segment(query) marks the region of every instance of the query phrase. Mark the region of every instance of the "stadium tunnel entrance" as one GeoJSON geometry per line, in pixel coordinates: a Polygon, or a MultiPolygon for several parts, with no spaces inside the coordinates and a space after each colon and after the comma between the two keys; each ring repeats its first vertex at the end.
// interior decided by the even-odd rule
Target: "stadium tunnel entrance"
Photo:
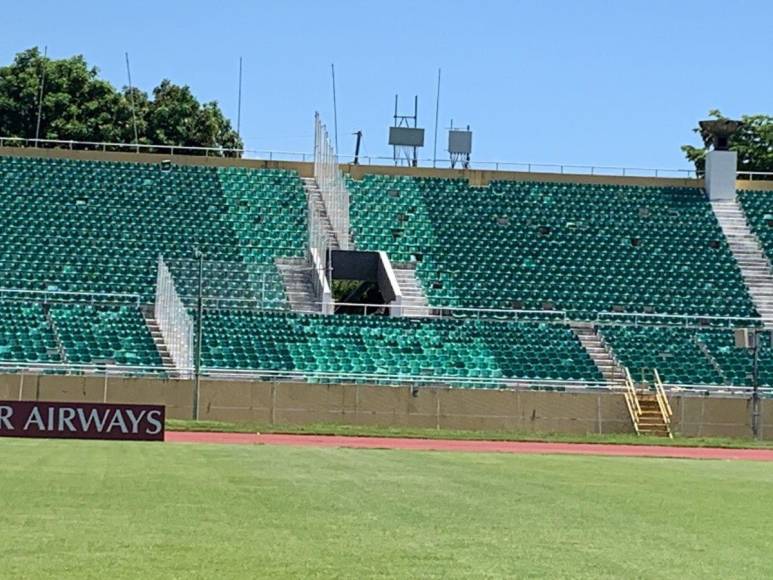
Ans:
{"type": "Polygon", "coordinates": [[[339,314],[387,315],[400,315],[399,306],[401,302],[401,292],[389,259],[385,252],[372,251],[332,250],[330,257],[330,282],[335,304],[334,313],[339,314]]]}

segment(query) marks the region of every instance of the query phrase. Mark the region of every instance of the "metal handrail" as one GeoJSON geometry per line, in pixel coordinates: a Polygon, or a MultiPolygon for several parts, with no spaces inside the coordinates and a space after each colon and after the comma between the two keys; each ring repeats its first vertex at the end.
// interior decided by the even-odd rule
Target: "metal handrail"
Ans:
{"type": "Polygon", "coordinates": [[[661,381],[657,369],[653,369],[656,397],[659,409],[669,438],[673,438],[673,434],[671,430],[671,418],[673,414],[661,381]]]}
{"type": "Polygon", "coordinates": [[[737,180],[744,180],[743,176],[748,176],[746,180],[750,181],[754,181],[755,177],[760,178],[763,180],[773,180],[773,172],[753,171],[737,171],[737,180]]]}
{"type": "Polygon", "coordinates": [[[629,413],[636,433],[639,434],[639,418],[641,415],[641,410],[633,381],[628,368],[624,366],[625,378],[625,385],[624,396],[629,413]]]}
{"type": "MultiPolygon", "coordinates": [[[[116,149],[133,153],[150,152],[154,153],[181,154],[188,152],[203,153],[207,156],[226,156],[275,161],[295,161],[310,162],[314,160],[314,153],[302,152],[259,150],[243,148],[225,148],[160,144],[141,144],[88,141],[41,139],[14,137],[0,137],[0,147],[7,144],[18,144],[23,147],[37,148],[46,146],[61,147],[71,149],[90,149],[106,151],[116,149]]],[[[475,169],[502,171],[519,171],[529,173],[550,173],[601,176],[644,177],[674,177],[688,179],[697,179],[696,169],[679,169],[560,163],[494,161],[471,161],[470,168],[475,169]]],[[[359,156],[360,164],[378,166],[395,165],[394,157],[387,156],[359,156]]],[[[451,168],[451,160],[423,158],[417,161],[420,165],[430,168],[451,168]]],[[[355,157],[340,154],[335,157],[339,165],[353,164],[355,157]]]]}
{"type": "MultiPolygon", "coordinates": [[[[445,382],[494,386],[495,388],[562,387],[568,390],[601,390],[609,392],[620,392],[621,387],[612,383],[587,381],[566,381],[543,379],[497,379],[477,377],[458,377],[419,375],[362,374],[329,372],[280,371],[253,369],[227,369],[208,367],[202,369],[202,374],[213,378],[234,379],[298,380],[321,379],[342,382],[368,379],[378,382],[393,382],[403,384],[416,384],[433,385],[443,389],[445,382]]],[[[193,369],[183,367],[175,369],[148,365],[88,364],[27,362],[0,360],[0,372],[26,373],[30,372],[80,373],[98,375],[163,375],[173,379],[187,379],[192,375],[193,369]]],[[[663,393],[674,392],[686,395],[703,396],[706,392],[717,391],[721,394],[727,393],[730,397],[747,396],[751,393],[751,387],[732,385],[690,385],[662,383],[663,393]]],[[[635,390],[628,371],[622,393],[628,398],[635,390]]],[[[760,395],[773,397],[773,387],[759,389],[760,395]]],[[[635,412],[638,407],[638,400],[634,397],[629,406],[629,411],[635,412]]]]}
{"type": "Polygon", "coordinates": [[[118,293],[78,291],[22,289],[10,288],[0,288],[0,299],[5,295],[13,296],[10,300],[24,300],[24,296],[43,296],[40,300],[32,298],[32,302],[41,302],[56,301],[55,298],[62,297],[60,301],[65,301],[65,297],[72,297],[76,300],[80,299],[91,304],[95,304],[95,298],[105,305],[116,304],[111,299],[122,300],[136,304],[138,307],[141,303],[141,295],[133,293],[118,293]],[[16,296],[22,296],[22,298],[12,298],[16,296]]]}
{"type": "Polygon", "coordinates": [[[589,389],[612,391],[620,390],[618,386],[604,382],[577,380],[531,379],[481,377],[466,377],[442,375],[423,375],[313,371],[284,371],[253,369],[228,369],[212,367],[203,367],[202,374],[206,376],[237,379],[276,378],[284,380],[331,380],[343,383],[354,381],[364,383],[370,382],[417,385],[417,384],[434,385],[441,387],[456,384],[483,386],[504,389],[536,387],[552,388],[589,389]]]}
{"type": "Polygon", "coordinates": [[[658,370],[653,368],[656,392],[659,398],[662,399],[661,409],[667,422],[670,423],[670,420],[673,415],[673,412],[665,392],[658,370]]]}
{"type": "Polygon", "coordinates": [[[630,326],[631,322],[623,321],[618,323],[611,320],[605,320],[605,318],[613,318],[633,319],[633,325],[636,326],[643,324],[652,326],[658,324],[639,321],[643,319],[670,321],[683,321],[685,327],[705,328],[705,325],[701,325],[699,321],[711,321],[724,322],[728,323],[728,328],[736,327],[732,323],[751,323],[762,324],[763,320],[759,317],[729,316],[705,315],[693,315],[663,314],[632,312],[610,312],[606,311],[597,313],[593,322],[600,325],[621,324],[630,326]]]}
{"type": "Polygon", "coordinates": [[[193,369],[182,369],[145,365],[125,365],[110,363],[94,363],[88,364],[66,363],[24,362],[16,361],[0,360],[0,371],[22,372],[53,372],[76,373],[85,373],[101,375],[167,374],[172,375],[190,373],[193,369]]]}
{"type": "Polygon", "coordinates": [[[636,395],[635,383],[633,380],[628,367],[625,367],[625,382],[627,391],[632,394],[634,402],[634,406],[638,416],[640,416],[642,412],[640,404],[636,395]]]}

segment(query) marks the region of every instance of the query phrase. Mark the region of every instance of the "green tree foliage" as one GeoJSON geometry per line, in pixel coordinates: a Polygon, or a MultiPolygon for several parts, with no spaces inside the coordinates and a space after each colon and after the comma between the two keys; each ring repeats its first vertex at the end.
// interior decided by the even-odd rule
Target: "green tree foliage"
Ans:
{"type": "MultiPolygon", "coordinates": [[[[740,128],[730,139],[730,149],[738,153],[738,170],[746,171],[773,172],[773,117],[766,115],[745,115],[740,118],[743,124],[740,128]]],[[[683,145],[682,149],[688,160],[694,163],[697,171],[701,174],[705,168],[705,157],[712,137],[697,127],[694,131],[700,135],[705,146],[697,147],[690,145],[683,145]]],[[[713,110],[709,112],[709,116],[716,119],[727,119],[719,110],[713,110]]]]}
{"type": "Polygon", "coordinates": [[[239,149],[244,145],[216,102],[199,103],[188,86],[179,86],[165,79],[152,91],[152,99],[138,88],[118,90],[108,82],[99,78],[97,69],[89,66],[82,56],[56,60],[44,57],[36,47],[17,54],[11,66],[0,67],[0,137],[35,138],[42,81],[44,85],[39,138],[46,139],[120,143],[135,143],[132,101],[136,118],[138,142],[144,144],[239,149]]]}

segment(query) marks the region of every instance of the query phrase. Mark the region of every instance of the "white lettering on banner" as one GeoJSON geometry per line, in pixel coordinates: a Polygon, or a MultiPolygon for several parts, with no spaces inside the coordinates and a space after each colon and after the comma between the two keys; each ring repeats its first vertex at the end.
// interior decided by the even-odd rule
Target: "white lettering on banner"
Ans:
{"type": "Polygon", "coordinates": [[[148,412],[146,418],[148,423],[154,426],[154,429],[150,429],[146,430],[146,435],[155,435],[161,432],[162,428],[162,424],[160,420],[160,412],[156,410],[148,412]]]}
{"type": "Polygon", "coordinates": [[[13,425],[10,420],[13,415],[13,408],[6,406],[0,406],[0,427],[4,428],[8,430],[14,430],[13,425]]]}
{"type": "Polygon", "coordinates": [[[76,414],[75,409],[66,407],[59,409],[59,418],[58,427],[59,431],[62,431],[66,425],[68,430],[72,432],[77,430],[72,421],[75,417],[76,414]]]}
{"type": "Polygon", "coordinates": [[[38,407],[36,405],[32,410],[23,428],[24,431],[27,431],[32,423],[35,423],[40,431],[46,431],[46,427],[43,420],[38,407]]]}
{"type": "Polygon", "coordinates": [[[102,432],[107,419],[107,413],[101,415],[96,409],[92,409],[89,413],[87,418],[84,411],[81,407],[77,412],[80,421],[81,427],[83,431],[88,431],[93,422],[96,427],[97,432],[102,432]]]}
{"type": "Polygon", "coordinates": [[[128,433],[127,427],[120,410],[116,410],[108,426],[107,430],[108,432],[112,431],[115,426],[119,427],[122,433],[128,433]]]}
{"type": "Polygon", "coordinates": [[[48,427],[47,427],[49,431],[54,431],[55,429],[55,415],[56,409],[53,407],[49,407],[48,412],[48,427]]]}
{"type": "Polygon", "coordinates": [[[127,415],[131,424],[131,432],[135,434],[139,432],[139,424],[142,420],[145,415],[146,411],[144,410],[140,411],[138,416],[135,417],[134,413],[132,409],[127,409],[126,412],[127,415]]]}

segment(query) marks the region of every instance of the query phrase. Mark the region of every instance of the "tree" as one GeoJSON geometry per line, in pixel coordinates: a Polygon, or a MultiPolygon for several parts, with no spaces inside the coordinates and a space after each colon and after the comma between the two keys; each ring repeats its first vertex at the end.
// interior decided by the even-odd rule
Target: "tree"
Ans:
{"type": "MultiPolygon", "coordinates": [[[[745,115],[741,117],[742,124],[738,131],[730,138],[730,149],[738,153],[738,171],[773,172],[773,117],[766,115],[757,115],[745,115]]],[[[688,160],[694,163],[698,173],[703,173],[705,169],[705,156],[711,142],[711,136],[697,127],[694,131],[700,135],[704,145],[703,147],[695,147],[691,145],[683,145],[682,149],[688,160]]],[[[727,119],[719,110],[713,110],[709,112],[709,116],[718,119],[727,119]]]]}
{"type": "Polygon", "coordinates": [[[147,123],[147,137],[151,143],[191,146],[200,146],[205,143],[210,147],[233,149],[242,147],[241,141],[215,102],[206,103],[202,106],[195,98],[188,86],[178,86],[165,79],[153,92],[154,99],[149,103],[146,119],[147,123]]]}
{"type": "Polygon", "coordinates": [[[81,55],[55,61],[43,56],[36,47],[17,54],[11,66],[0,67],[0,137],[35,138],[37,129],[38,107],[41,111],[39,137],[43,139],[122,143],[134,143],[136,121],[138,142],[144,144],[236,149],[243,148],[242,141],[220,109],[217,102],[199,103],[188,86],[180,86],[164,79],[153,91],[153,99],[137,88],[118,90],[107,81],[99,78],[97,68],[89,66],[81,55]],[[43,89],[42,107],[40,101],[41,85],[43,89]]]}

